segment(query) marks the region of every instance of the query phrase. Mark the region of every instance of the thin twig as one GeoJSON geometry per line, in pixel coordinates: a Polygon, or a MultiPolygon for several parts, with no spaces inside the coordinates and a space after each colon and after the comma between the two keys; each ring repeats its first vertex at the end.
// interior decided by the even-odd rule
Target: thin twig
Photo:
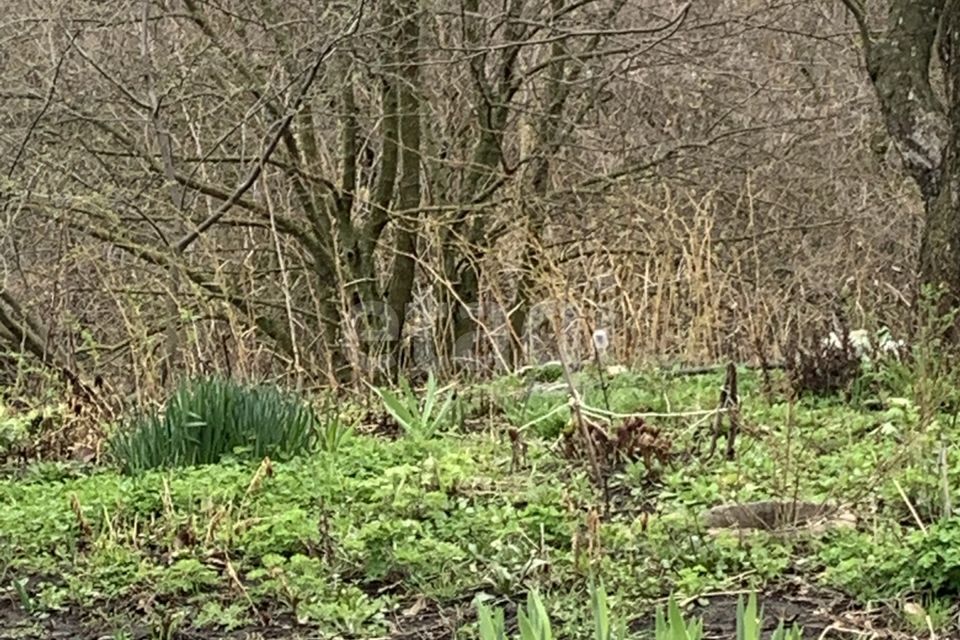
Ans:
{"type": "Polygon", "coordinates": [[[918,526],[925,535],[927,532],[926,528],[923,522],[920,518],[912,503],[897,480],[893,479],[896,488],[918,526]]]}
{"type": "Polygon", "coordinates": [[[190,232],[180,239],[175,247],[176,253],[181,253],[200,237],[202,233],[212,226],[232,208],[254,184],[259,177],[265,165],[281,141],[305,100],[307,93],[314,83],[324,62],[333,54],[340,42],[356,32],[363,14],[365,1],[361,0],[349,27],[321,50],[286,115],[275,125],[273,135],[258,159],[251,168],[243,182],[239,184],[227,200],[222,203],[219,208],[197,225],[196,229],[190,232]]]}
{"type": "Polygon", "coordinates": [[[719,413],[726,413],[731,410],[728,408],[722,408],[681,412],[653,412],[621,413],[600,409],[584,404],[580,401],[579,407],[585,413],[592,414],[598,417],[625,419],[640,418],[644,419],[651,418],[680,418],[712,416],[719,413]]]}
{"type": "Polygon", "coordinates": [[[7,177],[11,178],[25,151],[28,142],[39,123],[48,110],[52,103],[53,98],[56,92],[56,87],[67,52],[74,45],[76,38],[82,33],[78,31],[72,35],[67,46],[58,58],[43,105],[31,122],[27,129],[8,170],[7,177]]]}

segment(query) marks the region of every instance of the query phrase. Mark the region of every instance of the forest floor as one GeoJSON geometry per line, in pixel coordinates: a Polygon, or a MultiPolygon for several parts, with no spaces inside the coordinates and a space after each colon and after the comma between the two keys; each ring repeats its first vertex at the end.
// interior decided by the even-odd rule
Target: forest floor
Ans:
{"type": "Polygon", "coordinates": [[[960,588],[960,519],[943,517],[943,481],[956,486],[960,457],[952,456],[947,470],[936,467],[937,443],[948,438],[955,421],[923,419],[913,400],[889,397],[791,402],[749,373],[741,373],[739,426],[734,458],[707,453],[723,375],[674,376],[631,372],[601,378],[582,371],[575,381],[586,404],[619,414],[648,414],[625,422],[638,438],[610,440],[593,463],[562,384],[506,378],[460,391],[456,422],[436,433],[404,433],[368,399],[342,408],[356,429],[328,450],[282,462],[236,460],[195,468],[124,475],[107,465],[56,462],[8,463],[0,480],[0,640],[36,638],[237,638],[424,638],[476,638],[476,601],[503,607],[509,627],[531,587],[543,595],[558,638],[590,638],[590,579],[601,578],[613,612],[626,620],[634,638],[652,637],[654,611],[673,593],[688,615],[703,617],[708,638],[735,638],[737,599],[755,589],[770,629],[781,619],[804,627],[803,638],[960,638],[955,601],[960,588]],[[765,500],[829,502],[855,518],[854,525],[821,528],[707,528],[701,515],[706,508],[765,500]]]}

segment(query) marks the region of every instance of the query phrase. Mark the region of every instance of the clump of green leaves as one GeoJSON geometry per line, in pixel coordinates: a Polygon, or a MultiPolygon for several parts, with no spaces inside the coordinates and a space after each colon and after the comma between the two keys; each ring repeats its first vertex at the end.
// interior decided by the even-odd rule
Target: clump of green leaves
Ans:
{"type": "MultiPolygon", "coordinates": [[[[761,640],[763,627],[763,609],[759,608],[755,591],[751,592],[745,605],[742,596],[738,598],[737,609],[737,640],[761,640]]],[[[795,625],[788,629],[784,625],[782,619],[769,640],[802,640],[802,630],[795,625]]]]}
{"type": "Polygon", "coordinates": [[[326,415],[317,428],[317,449],[329,453],[335,453],[353,437],[354,433],[353,427],[345,422],[340,416],[333,413],[326,415]]]}
{"type": "MultiPolygon", "coordinates": [[[[542,598],[535,589],[528,593],[526,606],[518,611],[518,634],[515,640],[553,640],[554,636],[551,623],[542,598]]],[[[623,618],[611,618],[606,595],[602,585],[598,587],[591,585],[591,607],[593,622],[593,640],[623,640],[627,637],[626,622],[623,618]]],[[[479,603],[478,608],[479,630],[480,640],[507,640],[503,609],[492,609],[484,603],[479,603]]]]}
{"type": "Polygon", "coordinates": [[[110,450],[125,473],[138,473],[149,469],[179,467],[215,463],[229,455],[241,457],[287,459],[311,449],[316,439],[317,419],[310,405],[298,397],[272,386],[247,386],[231,380],[214,377],[184,382],[174,393],[162,411],[138,413],[128,420],[110,441],[110,450]]]}
{"type": "MultiPolygon", "coordinates": [[[[656,640],[701,640],[704,636],[702,619],[694,617],[688,620],[684,616],[674,595],[669,597],[666,609],[658,606],[654,621],[654,636],[656,640]]],[[[611,618],[605,591],[602,585],[598,586],[590,585],[590,601],[593,624],[592,640],[623,640],[628,637],[626,620],[621,617],[611,618]]],[[[514,640],[552,640],[554,636],[546,609],[539,593],[534,589],[528,595],[526,606],[518,611],[518,633],[514,640]]],[[[739,597],[736,612],[737,640],[761,640],[763,627],[763,611],[758,606],[756,593],[751,593],[746,603],[739,597]]],[[[480,640],[507,640],[503,612],[500,608],[495,610],[481,602],[478,607],[479,632],[480,640]]],[[[802,630],[796,626],[787,629],[781,621],[769,640],[802,640],[802,630]]]]}
{"type": "Polygon", "coordinates": [[[925,531],[915,531],[908,536],[899,565],[899,569],[896,582],[907,587],[909,591],[927,593],[939,596],[955,596],[960,594],[960,518],[954,517],[944,519],[932,525],[925,531]]]}
{"type": "Polygon", "coordinates": [[[826,577],[828,581],[856,594],[863,599],[874,598],[886,598],[910,594],[934,597],[956,597],[960,592],[960,517],[951,517],[935,522],[924,530],[913,530],[904,537],[890,532],[879,540],[861,532],[838,533],[830,543],[820,551],[821,559],[828,567],[826,577]]]}
{"type": "Polygon", "coordinates": [[[18,415],[9,410],[4,404],[0,403],[0,458],[4,457],[21,445],[29,440],[32,425],[39,421],[41,417],[39,413],[35,411],[18,415]]]}
{"type": "Polygon", "coordinates": [[[372,387],[381,399],[387,412],[394,418],[408,436],[429,438],[449,424],[451,411],[454,401],[453,392],[449,389],[440,389],[435,377],[431,371],[421,398],[419,394],[413,390],[407,379],[401,378],[396,391],[385,388],[372,387]]]}
{"type": "Polygon", "coordinates": [[[520,403],[504,401],[504,410],[508,420],[514,427],[531,427],[534,433],[541,437],[551,439],[560,435],[570,420],[570,411],[566,396],[555,393],[530,392],[520,403]]]}
{"type": "Polygon", "coordinates": [[[685,620],[675,599],[672,595],[669,599],[666,614],[663,609],[658,607],[655,618],[655,640],[701,640],[703,636],[703,624],[701,619],[685,620]]]}
{"type": "Polygon", "coordinates": [[[315,624],[334,632],[355,636],[368,632],[380,633],[382,601],[370,597],[355,585],[342,583],[325,570],[322,559],[296,554],[288,559],[276,554],[268,554],[262,558],[262,567],[249,571],[247,577],[257,582],[252,594],[277,599],[286,603],[294,613],[300,624],[315,624]]]}

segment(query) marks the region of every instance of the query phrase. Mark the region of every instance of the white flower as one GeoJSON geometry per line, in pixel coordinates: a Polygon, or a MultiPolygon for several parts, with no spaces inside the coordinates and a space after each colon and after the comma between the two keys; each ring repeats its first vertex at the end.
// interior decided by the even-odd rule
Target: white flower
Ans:
{"type": "Polygon", "coordinates": [[[864,328],[850,331],[848,338],[850,344],[858,356],[868,355],[872,351],[872,347],[868,332],[864,328]]]}

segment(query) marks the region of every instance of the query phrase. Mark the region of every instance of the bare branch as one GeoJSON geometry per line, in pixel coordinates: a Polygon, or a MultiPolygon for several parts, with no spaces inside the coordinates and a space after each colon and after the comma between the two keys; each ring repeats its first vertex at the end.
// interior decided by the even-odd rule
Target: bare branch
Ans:
{"type": "Polygon", "coordinates": [[[356,32],[363,14],[365,0],[360,0],[350,25],[319,52],[314,63],[309,71],[286,116],[274,126],[274,133],[258,159],[251,167],[244,181],[239,184],[227,200],[223,202],[219,208],[199,224],[196,229],[190,232],[178,241],[175,247],[177,252],[182,252],[192,244],[205,231],[212,226],[235,205],[257,180],[264,166],[278,145],[302,105],[306,95],[316,79],[323,64],[341,42],[356,32]]]}
{"type": "Polygon", "coordinates": [[[60,55],[55,66],[52,78],[42,106],[28,127],[11,163],[10,167],[7,173],[8,178],[12,177],[31,137],[37,126],[50,107],[54,96],[56,92],[56,87],[67,52],[78,36],[80,32],[76,32],[71,37],[68,45],[60,55]]]}

